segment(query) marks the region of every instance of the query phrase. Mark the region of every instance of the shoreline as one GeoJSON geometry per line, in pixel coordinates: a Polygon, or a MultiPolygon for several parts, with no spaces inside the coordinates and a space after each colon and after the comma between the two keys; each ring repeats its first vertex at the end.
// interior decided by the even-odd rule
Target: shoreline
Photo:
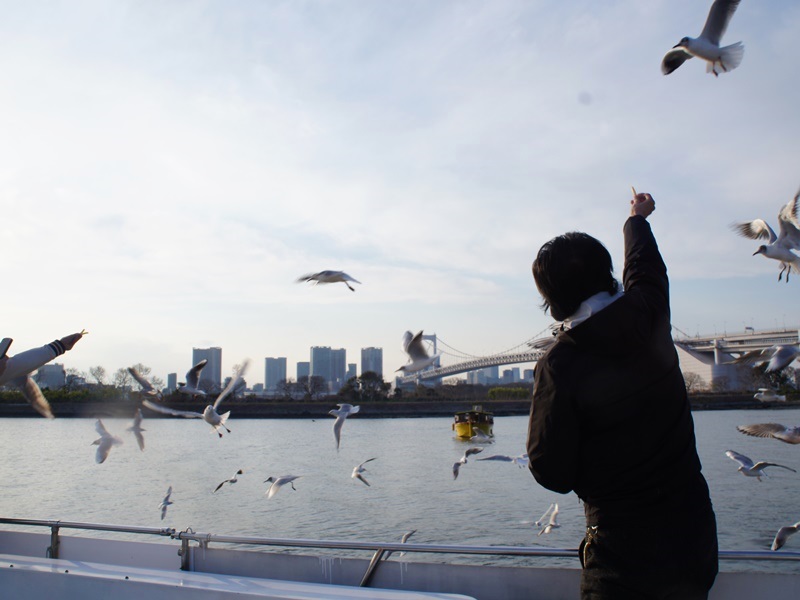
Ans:
{"type": "MultiPolygon", "coordinates": [[[[359,418],[406,418],[451,417],[457,412],[469,410],[476,404],[497,417],[508,416],[524,416],[530,413],[531,400],[437,400],[360,402],[359,418]]],[[[329,418],[328,411],[336,407],[340,399],[334,397],[313,401],[225,401],[225,411],[230,410],[234,419],[329,418]]],[[[751,394],[690,396],[691,411],[724,410],[787,409],[800,408],[800,398],[793,398],[783,402],[761,402],[753,398],[751,394]]],[[[50,404],[56,418],[130,418],[139,406],[139,401],[121,401],[117,402],[61,402],[50,404]]],[[[39,416],[27,403],[0,404],[0,418],[31,417],[39,416]]],[[[184,401],[168,405],[177,409],[201,412],[205,403],[201,401],[184,401]]],[[[181,418],[157,413],[145,408],[143,411],[145,418],[181,418]]]]}

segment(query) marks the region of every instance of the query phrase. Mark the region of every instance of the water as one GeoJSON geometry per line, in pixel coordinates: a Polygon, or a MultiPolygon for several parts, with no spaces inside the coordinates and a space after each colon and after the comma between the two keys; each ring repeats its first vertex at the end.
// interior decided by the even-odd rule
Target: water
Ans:
{"type": "MultiPolygon", "coordinates": [[[[508,463],[470,460],[454,481],[451,467],[469,444],[454,439],[450,418],[391,419],[348,418],[343,430],[341,448],[337,453],[332,432],[332,420],[236,420],[233,416],[230,433],[219,440],[201,420],[153,419],[144,421],[146,448],[142,453],[129,431],[130,420],[104,419],[108,431],[123,438],[124,445],[113,448],[105,464],[95,464],[94,421],[86,419],[4,419],[3,424],[0,517],[49,519],[182,529],[230,535],[398,542],[405,530],[418,529],[411,541],[419,543],[564,547],[575,548],[583,535],[583,510],[574,494],[560,496],[539,486],[527,471],[508,463]],[[559,502],[561,528],[539,537],[533,523],[552,502],[559,502]],[[301,475],[294,492],[288,485],[267,501],[265,478],[285,474],[301,475]],[[354,466],[374,456],[365,475],[371,487],[349,477],[354,466]],[[166,520],[161,521],[158,505],[170,484],[174,489],[166,520]],[[217,484],[242,468],[238,482],[212,493],[217,484]]],[[[742,476],[724,452],[731,448],[754,459],[780,463],[800,470],[800,447],[739,434],[736,424],[778,421],[791,426],[800,422],[800,410],[694,412],[699,451],[717,515],[721,549],[768,549],[778,527],[800,520],[796,497],[800,484],[800,474],[774,468],[762,482],[742,476]]],[[[495,420],[496,443],[487,444],[482,455],[523,453],[528,417],[500,417],[495,420]]],[[[791,563],[759,563],[749,567],[759,570],[792,570],[791,563]]],[[[528,560],[464,556],[463,561],[501,563],[528,560]]],[[[748,566],[725,561],[720,567],[728,571],[748,566]]],[[[790,539],[786,549],[800,548],[800,539],[790,539]]],[[[559,559],[554,563],[577,566],[577,561],[559,559]]],[[[414,560],[439,559],[416,554],[414,560]]],[[[658,526],[654,514],[654,536],[658,526]]]]}

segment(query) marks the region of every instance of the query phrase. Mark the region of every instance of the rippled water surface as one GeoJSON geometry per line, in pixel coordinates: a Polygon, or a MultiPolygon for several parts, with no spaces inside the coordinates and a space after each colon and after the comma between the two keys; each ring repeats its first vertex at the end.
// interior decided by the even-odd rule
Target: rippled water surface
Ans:
{"type": "MultiPolygon", "coordinates": [[[[470,444],[454,439],[450,418],[380,419],[351,418],[345,423],[340,451],[336,451],[330,420],[237,420],[234,415],[229,424],[233,432],[220,439],[200,420],[144,419],[146,450],[140,452],[125,420],[105,419],[107,429],[124,440],[103,464],[95,464],[94,421],[83,419],[3,419],[2,494],[0,498],[0,516],[177,528],[220,534],[345,540],[396,541],[408,529],[418,529],[412,541],[421,543],[542,546],[576,548],[582,536],[583,512],[575,495],[560,496],[539,486],[528,472],[509,463],[470,461],[454,481],[451,467],[470,444]],[[540,537],[532,522],[553,502],[559,502],[561,528],[540,537]],[[267,501],[265,478],[285,474],[301,475],[294,492],[288,485],[267,501]],[[366,475],[370,488],[350,477],[353,467],[371,457],[366,475]],[[170,484],[174,490],[167,518],[161,522],[158,505],[170,484]],[[212,493],[215,486],[241,468],[239,482],[212,493]]],[[[798,409],[694,412],[698,446],[718,519],[720,546],[724,549],[768,549],[778,527],[800,521],[800,475],[777,468],[762,482],[738,474],[737,464],[723,454],[731,448],[756,460],[767,460],[800,469],[800,446],[744,436],[736,431],[735,425],[762,422],[800,423],[798,409]]],[[[480,456],[524,453],[527,417],[499,417],[495,423],[495,439],[480,456]]],[[[758,570],[782,570],[794,568],[788,563],[758,564],[758,570]]],[[[786,546],[800,548],[800,536],[786,546]]],[[[741,567],[723,562],[723,570],[741,567]]]]}

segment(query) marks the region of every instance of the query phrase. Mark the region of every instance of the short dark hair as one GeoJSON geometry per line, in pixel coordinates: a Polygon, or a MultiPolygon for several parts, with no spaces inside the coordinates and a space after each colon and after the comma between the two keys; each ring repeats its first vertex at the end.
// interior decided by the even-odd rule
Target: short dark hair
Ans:
{"type": "Polygon", "coordinates": [[[549,310],[554,319],[561,321],[575,313],[583,301],[597,293],[605,291],[615,295],[620,286],[613,275],[613,266],[610,254],[602,243],[588,234],[577,232],[570,232],[551,239],[541,247],[532,266],[533,276],[537,287],[543,299],[542,307],[545,311],[549,310]]]}

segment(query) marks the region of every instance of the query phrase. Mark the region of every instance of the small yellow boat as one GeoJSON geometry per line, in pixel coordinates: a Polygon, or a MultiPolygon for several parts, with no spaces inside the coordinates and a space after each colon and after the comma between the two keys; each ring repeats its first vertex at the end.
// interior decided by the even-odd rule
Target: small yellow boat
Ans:
{"type": "Polygon", "coordinates": [[[493,437],[493,413],[483,411],[481,405],[474,405],[472,410],[459,412],[455,414],[454,421],[451,428],[459,439],[469,439],[482,434],[489,437],[493,437]]]}

